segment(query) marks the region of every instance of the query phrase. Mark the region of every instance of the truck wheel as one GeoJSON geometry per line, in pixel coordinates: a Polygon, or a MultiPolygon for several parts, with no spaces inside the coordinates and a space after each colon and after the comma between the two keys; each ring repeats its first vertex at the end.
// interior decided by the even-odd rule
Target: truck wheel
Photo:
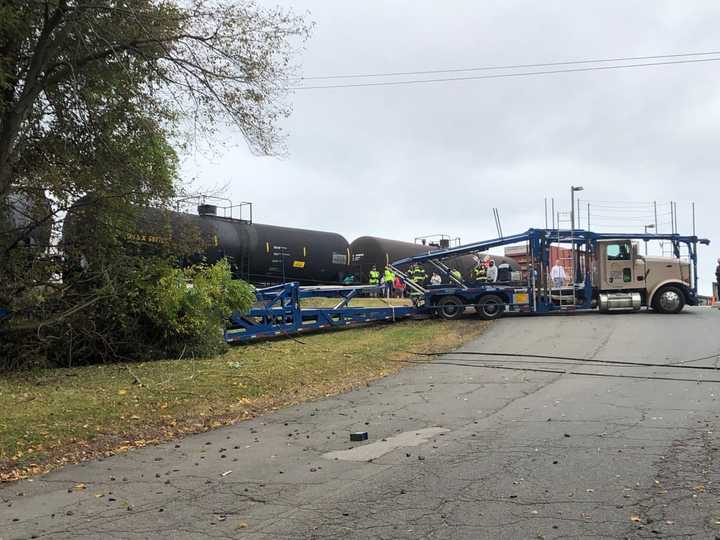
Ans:
{"type": "Polygon", "coordinates": [[[483,320],[491,320],[499,318],[505,310],[505,301],[499,296],[491,294],[481,297],[476,308],[479,315],[483,320]]]}
{"type": "Polygon", "coordinates": [[[653,304],[652,306],[655,311],[665,314],[675,314],[680,312],[683,308],[685,304],[685,300],[684,293],[677,287],[668,285],[657,291],[653,299],[653,304]]]}
{"type": "Polygon", "coordinates": [[[463,313],[465,309],[464,305],[461,299],[456,296],[445,296],[440,299],[438,303],[438,312],[443,319],[450,320],[459,318],[463,313]]]}

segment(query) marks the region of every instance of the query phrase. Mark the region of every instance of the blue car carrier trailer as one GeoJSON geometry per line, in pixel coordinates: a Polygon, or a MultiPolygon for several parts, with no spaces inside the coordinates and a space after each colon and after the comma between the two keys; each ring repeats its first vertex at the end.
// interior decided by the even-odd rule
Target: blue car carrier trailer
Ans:
{"type": "Polygon", "coordinates": [[[231,316],[225,331],[225,339],[229,342],[247,342],[258,339],[288,336],[307,332],[342,328],[381,321],[390,322],[408,318],[419,314],[418,308],[413,306],[394,306],[390,305],[375,307],[349,307],[351,300],[366,294],[382,294],[382,286],[313,286],[301,287],[296,281],[256,290],[257,305],[245,314],[236,313],[231,316]],[[337,298],[337,304],[332,307],[302,308],[301,301],[309,298],[337,298]]]}
{"type": "MultiPolygon", "coordinates": [[[[544,314],[565,311],[637,309],[644,305],[669,313],[679,311],[685,305],[697,305],[697,246],[710,244],[708,240],[675,234],[633,234],[599,233],[582,230],[532,229],[523,233],[420,254],[393,262],[390,266],[412,292],[414,306],[350,307],[351,300],[369,293],[382,294],[382,286],[322,286],[302,287],[296,282],[256,290],[257,305],[245,314],[233,314],[224,335],[228,342],[249,342],[257,339],[280,337],[383,321],[395,321],[412,317],[433,315],[448,319],[457,319],[469,308],[473,308],[481,318],[488,320],[498,318],[507,312],[544,314]],[[644,287],[647,274],[635,276],[631,270],[628,281],[620,271],[619,287],[605,289],[593,278],[600,264],[598,253],[610,240],[629,245],[631,241],[662,241],[670,245],[677,260],[683,250],[691,271],[684,279],[667,280],[661,283],[651,297],[644,287]],[[471,283],[467,277],[458,280],[444,261],[459,255],[481,253],[496,247],[524,244],[527,250],[528,270],[521,280],[489,283],[471,283]],[[569,286],[553,287],[550,283],[551,248],[564,245],[572,255],[572,278],[569,286]],[[413,282],[404,270],[413,263],[430,266],[443,277],[444,285],[428,286],[413,282]],[[300,300],[314,297],[337,298],[338,302],[334,307],[303,308],[300,300]]],[[[635,264],[635,258],[645,259],[634,252],[625,264],[635,264]]]]}

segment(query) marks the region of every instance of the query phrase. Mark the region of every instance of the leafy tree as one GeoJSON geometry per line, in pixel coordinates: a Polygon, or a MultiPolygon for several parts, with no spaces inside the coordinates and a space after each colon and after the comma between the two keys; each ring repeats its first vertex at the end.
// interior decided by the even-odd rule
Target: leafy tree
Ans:
{"type": "MultiPolygon", "coordinates": [[[[187,136],[211,136],[218,125],[234,124],[254,152],[268,154],[283,147],[279,121],[290,112],[284,82],[293,73],[292,54],[308,35],[309,28],[302,18],[280,9],[264,9],[247,0],[0,0],[0,307],[6,306],[30,320],[67,321],[66,313],[91,313],[73,286],[57,278],[66,270],[56,252],[46,249],[59,238],[61,219],[87,194],[103,208],[92,250],[107,253],[106,264],[86,271],[84,295],[92,282],[96,292],[106,290],[98,284],[111,281],[110,290],[119,290],[123,257],[113,258],[112,251],[120,249],[132,223],[134,208],[150,205],[166,206],[182,187],[177,177],[177,149],[183,150],[187,136]],[[31,201],[31,218],[18,223],[18,200],[31,201]],[[52,242],[37,230],[52,227],[52,242]]],[[[46,331],[49,323],[39,322],[46,331]]]]}

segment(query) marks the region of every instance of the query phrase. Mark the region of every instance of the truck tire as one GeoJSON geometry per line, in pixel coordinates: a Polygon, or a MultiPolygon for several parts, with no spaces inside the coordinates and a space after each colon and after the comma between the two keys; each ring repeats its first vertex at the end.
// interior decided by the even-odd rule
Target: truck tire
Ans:
{"type": "Polygon", "coordinates": [[[461,299],[456,296],[450,296],[445,296],[440,299],[438,303],[438,312],[441,318],[448,320],[458,319],[466,309],[461,299]]]}
{"type": "Polygon", "coordinates": [[[493,320],[499,318],[505,310],[505,301],[499,296],[492,294],[483,296],[479,300],[476,309],[481,319],[486,320],[493,320]]]}
{"type": "Polygon", "coordinates": [[[663,287],[655,293],[652,304],[653,309],[659,313],[668,314],[675,314],[680,312],[683,308],[685,304],[685,297],[683,291],[677,287],[672,285],[668,285],[663,287]]]}

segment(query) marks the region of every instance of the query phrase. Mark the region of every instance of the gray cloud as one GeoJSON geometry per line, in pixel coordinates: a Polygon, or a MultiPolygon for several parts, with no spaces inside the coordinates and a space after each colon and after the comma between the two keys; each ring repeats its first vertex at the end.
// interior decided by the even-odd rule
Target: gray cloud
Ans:
{"type": "MultiPolygon", "coordinates": [[[[679,201],[681,232],[690,232],[689,201],[697,200],[698,233],[720,241],[720,223],[714,213],[720,194],[716,174],[720,165],[716,144],[720,130],[719,62],[409,86],[295,91],[293,96],[294,114],[286,123],[289,155],[284,159],[251,157],[237,134],[229,130],[219,136],[239,145],[218,155],[200,155],[186,160],[183,171],[208,186],[230,182],[229,197],[254,201],[257,221],[338,231],[351,240],[364,233],[411,240],[417,235],[446,232],[470,241],[494,236],[491,207],[500,207],[506,233],[543,225],[543,198],[554,196],[566,208],[570,184],[585,185],[584,198],[596,200],[679,201]]],[[[297,13],[308,9],[318,25],[300,61],[305,75],[383,72],[658,54],[720,49],[713,40],[720,17],[720,5],[715,2],[556,2],[398,1],[348,3],[319,1],[289,3],[297,13]]],[[[702,249],[702,290],[708,293],[719,246],[702,249]]],[[[626,216],[629,229],[642,229],[637,212],[626,216]]]]}

